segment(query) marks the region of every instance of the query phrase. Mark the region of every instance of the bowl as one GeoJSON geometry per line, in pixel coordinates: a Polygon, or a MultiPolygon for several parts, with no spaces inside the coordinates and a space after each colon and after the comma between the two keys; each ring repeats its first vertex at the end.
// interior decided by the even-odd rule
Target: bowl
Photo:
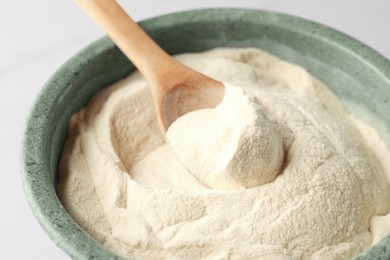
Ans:
{"type": "MultiPolygon", "coordinates": [[[[258,47],[283,59],[303,66],[312,74],[327,84],[352,113],[375,127],[386,141],[390,141],[390,62],[373,50],[354,39],[330,28],[307,20],[283,14],[255,10],[235,9],[205,9],[174,13],[142,21],[141,26],[170,54],[202,51],[216,47],[258,47]]],[[[44,87],[36,100],[26,125],[21,158],[23,184],[28,203],[40,224],[54,242],[74,259],[115,259],[120,258],[106,249],[83,231],[64,209],[56,194],[57,167],[67,133],[68,122],[71,115],[81,109],[96,92],[133,71],[134,67],[108,38],[102,38],[75,55],[54,74],[44,87]]],[[[369,250],[360,254],[359,259],[390,258],[390,236],[387,236],[369,250]]]]}

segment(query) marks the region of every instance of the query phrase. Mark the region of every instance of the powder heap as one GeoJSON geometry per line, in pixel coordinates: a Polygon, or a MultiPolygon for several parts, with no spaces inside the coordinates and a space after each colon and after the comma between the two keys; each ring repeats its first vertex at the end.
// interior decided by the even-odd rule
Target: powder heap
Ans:
{"type": "MultiPolygon", "coordinates": [[[[202,53],[179,55],[177,59],[192,68],[229,85],[238,86],[260,107],[259,119],[266,125],[260,126],[260,135],[274,145],[279,136],[284,156],[282,169],[273,180],[254,187],[228,190],[214,189],[203,183],[204,179],[218,187],[218,172],[203,172],[197,178],[185,168],[161,135],[147,83],[137,72],[98,93],[86,107],[72,117],[67,139],[59,167],[58,195],[65,208],[83,229],[103,245],[120,256],[147,259],[343,259],[353,257],[372,245],[373,237],[369,230],[374,230],[376,240],[387,232],[377,232],[384,229],[376,225],[389,218],[390,206],[389,167],[384,168],[378,154],[389,161],[388,149],[378,152],[378,147],[386,147],[377,135],[366,133],[376,131],[363,123],[357,128],[355,122],[328,88],[301,68],[256,49],[217,49],[202,53]]],[[[280,154],[278,149],[268,148],[259,140],[240,145],[240,136],[233,134],[236,147],[226,149],[229,155],[220,168],[210,165],[201,169],[228,169],[235,164],[233,157],[246,158],[238,153],[244,148],[259,145],[269,153],[280,154]]],[[[228,185],[245,186],[264,177],[257,179],[244,175],[234,178],[233,171],[220,179],[230,178],[228,185]]],[[[258,164],[270,161],[276,170],[278,164],[260,154],[258,164]]],[[[255,124],[256,118],[247,123],[237,124],[240,128],[255,124]]],[[[198,129],[186,130],[196,139],[198,129]]],[[[235,116],[226,126],[230,127],[240,116],[235,116]]],[[[246,104],[238,104],[238,108],[223,108],[240,110],[246,104]]],[[[212,148],[218,153],[225,149],[212,148]]],[[[219,118],[229,114],[221,112],[219,118]]],[[[234,145],[227,141],[226,146],[234,145]]],[[[200,147],[206,144],[195,144],[200,147]]]]}
{"type": "Polygon", "coordinates": [[[175,154],[188,170],[195,176],[210,187],[216,189],[233,189],[257,186],[272,181],[279,174],[283,161],[283,150],[282,141],[271,122],[264,118],[260,104],[256,103],[256,98],[249,95],[241,88],[226,84],[223,101],[214,109],[203,109],[194,111],[181,116],[169,127],[166,135],[167,141],[175,154]]]}

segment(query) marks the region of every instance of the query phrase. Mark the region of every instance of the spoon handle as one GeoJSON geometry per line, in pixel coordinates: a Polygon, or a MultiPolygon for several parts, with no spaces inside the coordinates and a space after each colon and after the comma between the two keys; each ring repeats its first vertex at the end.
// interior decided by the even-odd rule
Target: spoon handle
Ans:
{"type": "Polygon", "coordinates": [[[167,71],[174,71],[183,66],[174,60],[151,39],[143,30],[122,8],[115,0],[75,0],[80,6],[93,20],[103,28],[110,37],[122,51],[133,63],[139,70],[149,83],[156,88],[151,90],[154,95],[164,95],[170,89],[160,89],[169,84],[162,84],[167,71]]]}

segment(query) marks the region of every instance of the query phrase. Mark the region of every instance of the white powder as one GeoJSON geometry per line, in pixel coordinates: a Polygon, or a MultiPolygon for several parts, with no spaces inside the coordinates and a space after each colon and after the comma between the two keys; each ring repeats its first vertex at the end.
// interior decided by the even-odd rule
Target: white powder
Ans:
{"type": "MultiPolygon", "coordinates": [[[[304,258],[321,259],[349,258],[370,247],[373,241],[371,229],[376,240],[389,230],[387,218],[383,216],[390,212],[390,187],[385,175],[390,176],[383,159],[377,159],[376,147],[383,146],[379,138],[369,143],[361,137],[376,131],[366,126],[357,128],[336,98],[326,87],[301,68],[285,62],[259,50],[251,49],[217,49],[205,53],[181,55],[177,58],[189,66],[229,85],[240,86],[260,108],[259,119],[269,125],[260,126],[276,136],[263,136],[271,143],[280,142],[284,156],[283,166],[276,178],[273,170],[271,179],[261,176],[257,179],[239,171],[228,171],[235,163],[232,157],[242,158],[238,151],[247,152],[242,145],[228,149],[212,148],[230,155],[220,165],[208,165],[202,169],[223,169],[221,177],[215,172],[197,172],[194,177],[180,162],[161,136],[147,85],[139,74],[135,73],[99,93],[87,107],[73,117],[60,166],[58,194],[65,207],[77,222],[93,237],[112,251],[124,257],[132,256],[149,259],[205,258],[210,259],[300,259],[304,258]],[[251,186],[255,182],[262,184],[251,188],[226,190],[209,189],[209,185],[218,188],[251,186]]],[[[223,121],[231,128],[235,120],[245,120],[245,116],[223,121]]],[[[242,127],[252,126],[255,119],[237,126],[242,127]]],[[[258,160],[274,162],[262,153],[258,160]]],[[[271,148],[265,152],[279,154],[280,150],[271,148]]],[[[262,145],[261,140],[253,140],[253,145],[262,145]]],[[[198,129],[192,127],[190,132],[199,134],[198,129]]],[[[211,144],[195,144],[199,147],[211,144]]],[[[211,140],[216,144],[223,141],[211,140]]],[[[219,131],[216,125],[213,132],[219,131]]]]}
{"type": "Polygon", "coordinates": [[[245,93],[243,89],[231,85],[225,84],[225,92],[223,100],[215,109],[203,109],[188,113],[176,120],[168,129],[166,136],[168,142],[174,153],[189,171],[210,187],[216,189],[233,189],[257,186],[272,181],[279,174],[283,161],[283,146],[281,138],[270,121],[264,118],[261,106],[256,102],[256,98],[245,93]]]}

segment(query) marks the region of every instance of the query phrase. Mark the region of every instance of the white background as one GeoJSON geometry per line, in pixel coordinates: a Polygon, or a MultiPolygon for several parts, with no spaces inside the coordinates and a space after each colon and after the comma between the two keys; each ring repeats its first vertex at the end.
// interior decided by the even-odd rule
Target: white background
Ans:
{"type": "MultiPolygon", "coordinates": [[[[72,0],[64,1],[37,0],[7,1],[1,0],[0,8],[0,156],[1,173],[0,186],[0,244],[2,259],[69,259],[66,255],[47,237],[32,214],[26,202],[21,184],[18,158],[20,151],[20,144],[25,120],[38,92],[53,72],[73,54],[89,43],[104,35],[103,32],[86,16],[72,0]]],[[[209,1],[157,0],[120,0],[122,4],[135,20],[140,20],[169,12],[208,7],[240,7],[269,10],[295,15],[325,24],[353,36],[375,49],[389,59],[390,55],[390,0],[323,0],[319,1],[307,0],[229,0],[209,1]]]]}

